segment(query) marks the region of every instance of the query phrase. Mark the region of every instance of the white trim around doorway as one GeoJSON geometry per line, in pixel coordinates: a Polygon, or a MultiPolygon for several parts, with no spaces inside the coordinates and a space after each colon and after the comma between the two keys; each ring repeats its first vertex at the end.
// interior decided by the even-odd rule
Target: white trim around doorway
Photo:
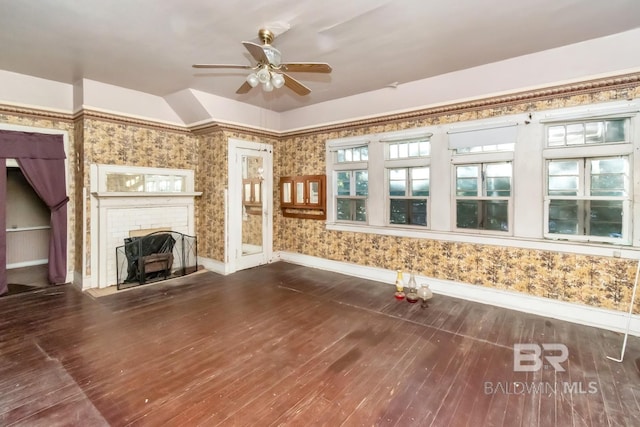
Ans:
{"type": "Polygon", "coordinates": [[[242,214],[239,207],[242,206],[242,187],[240,182],[236,179],[238,175],[236,157],[241,150],[249,150],[268,153],[266,161],[264,165],[263,210],[266,214],[267,221],[263,236],[264,256],[260,264],[271,262],[273,254],[273,148],[270,144],[253,142],[230,138],[228,142],[228,188],[225,199],[226,203],[225,210],[225,269],[226,273],[233,273],[239,269],[237,256],[239,248],[238,244],[233,237],[235,231],[241,228],[242,214]]]}

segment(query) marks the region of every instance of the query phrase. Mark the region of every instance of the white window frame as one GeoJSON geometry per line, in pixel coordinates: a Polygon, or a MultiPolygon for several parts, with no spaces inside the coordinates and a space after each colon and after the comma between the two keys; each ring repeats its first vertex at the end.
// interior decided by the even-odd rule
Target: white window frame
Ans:
{"type": "Polygon", "coordinates": [[[516,179],[514,153],[518,146],[518,135],[520,124],[525,120],[522,115],[505,117],[479,120],[469,123],[458,123],[450,126],[447,130],[449,147],[452,152],[450,179],[451,184],[450,211],[450,220],[451,228],[454,232],[469,235],[514,236],[514,194],[516,179]],[[508,205],[507,210],[508,219],[507,224],[507,231],[471,228],[457,228],[457,202],[464,199],[473,200],[507,200],[508,205]],[[487,164],[509,163],[511,168],[510,196],[494,197],[486,196],[486,188],[484,176],[484,170],[487,164]],[[456,192],[457,178],[457,167],[466,165],[481,165],[481,195],[470,197],[457,196],[456,192]],[[480,151],[458,152],[458,148],[478,148],[480,151]],[[505,144],[513,144],[513,149],[505,149],[505,144]],[[493,148],[484,151],[483,147],[493,148]]]}
{"type": "Polygon", "coordinates": [[[513,152],[501,152],[488,154],[486,153],[476,155],[464,154],[456,155],[456,157],[452,162],[452,192],[451,205],[452,227],[456,232],[472,234],[480,234],[509,236],[513,235],[514,187],[515,176],[514,171],[513,156],[513,152]],[[507,211],[508,218],[507,225],[507,231],[486,229],[466,228],[457,228],[457,202],[460,200],[506,200],[508,204],[507,211]],[[508,163],[511,167],[510,196],[486,196],[486,181],[484,177],[486,166],[492,164],[499,164],[502,163],[508,163]],[[457,168],[461,166],[466,166],[476,165],[480,166],[480,186],[479,190],[481,194],[476,196],[459,196],[456,194],[457,178],[457,168]]]}
{"type": "MultiPolygon", "coordinates": [[[[545,231],[546,163],[548,159],[598,157],[628,155],[632,196],[640,193],[640,179],[635,182],[634,177],[640,170],[640,143],[640,98],[634,100],[606,102],[552,110],[544,110],[435,125],[421,128],[327,140],[326,145],[326,160],[327,179],[331,181],[334,168],[331,155],[332,146],[368,143],[369,197],[367,208],[367,224],[335,223],[335,199],[331,183],[327,189],[327,215],[326,230],[335,231],[360,232],[390,236],[422,238],[461,243],[496,245],[537,250],[546,250],[590,255],[637,258],[640,251],[640,221],[632,221],[628,234],[631,244],[611,243],[558,239],[557,235],[546,238],[545,231]],[[385,172],[388,166],[383,143],[398,137],[410,138],[412,133],[432,132],[430,156],[430,189],[428,207],[428,228],[388,224],[388,179],[385,172]],[[509,208],[509,233],[468,229],[455,229],[455,164],[512,161],[512,198],[509,208]],[[619,118],[624,115],[630,118],[628,143],[609,143],[547,148],[546,143],[546,124],[597,118],[619,118]],[[514,151],[481,151],[476,148],[459,153],[451,144],[450,137],[451,133],[484,130],[483,136],[492,137],[491,128],[515,128],[516,137],[514,151]]],[[[630,200],[630,217],[640,211],[640,197],[630,200]]]]}
{"type": "Polygon", "coordinates": [[[385,159],[384,166],[384,184],[385,198],[384,207],[385,217],[384,215],[385,226],[397,228],[424,230],[430,229],[431,193],[431,154],[423,156],[415,156],[403,158],[390,159],[389,147],[389,143],[410,142],[417,139],[430,139],[432,134],[426,133],[420,138],[390,139],[381,138],[379,142],[383,142],[385,159]],[[407,186],[407,191],[410,192],[411,183],[410,170],[414,168],[419,168],[424,167],[429,168],[429,196],[391,196],[389,185],[391,169],[406,169],[408,174],[406,182],[407,186]],[[426,199],[426,225],[402,224],[391,224],[390,211],[391,199],[400,199],[421,200],[426,199]]]}
{"type": "Polygon", "coordinates": [[[424,165],[410,166],[391,166],[385,168],[385,183],[386,201],[385,206],[386,210],[385,217],[386,224],[390,227],[408,227],[422,229],[429,229],[430,225],[429,213],[431,204],[429,195],[423,196],[417,196],[412,194],[413,181],[412,172],[414,169],[421,168],[427,168],[429,172],[428,182],[430,187],[431,176],[431,169],[429,164],[424,165]],[[425,217],[425,225],[415,224],[397,224],[391,222],[391,200],[419,200],[417,201],[424,200],[426,204],[425,217]],[[407,195],[401,196],[394,196],[390,195],[390,190],[389,186],[390,182],[390,170],[405,170],[406,172],[405,182],[407,195]]]}
{"type": "MultiPolygon", "coordinates": [[[[569,159],[548,159],[545,163],[546,170],[545,177],[545,189],[548,189],[548,170],[549,164],[553,161],[573,160],[578,162],[578,178],[579,182],[578,189],[578,195],[574,196],[555,196],[548,195],[548,190],[545,195],[544,216],[545,225],[544,232],[545,238],[555,240],[562,239],[575,241],[592,242],[626,244],[630,244],[631,240],[629,235],[631,222],[631,213],[630,176],[627,176],[627,196],[590,196],[590,181],[591,173],[588,165],[590,160],[597,160],[611,158],[626,158],[628,165],[630,160],[628,156],[608,156],[606,157],[585,157],[569,159]],[[622,234],[621,238],[611,238],[603,236],[576,234],[551,233],[548,231],[549,227],[549,215],[550,205],[552,200],[562,200],[595,201],[601,200],[612,201],[621,201],[623,209],[622,234]]],[[[586,225],[584,219],[586,214],[581,208],[582,214],[578,215],[578,220],[584,229],[586,225]]]]}
{"type": "MultiPolygon", "coordinates": [[[[634,183],[633,176],[636,163],[633,154],[635,142],[637,135],[634,129],[635,125],[634,121],[635,113],[625,110],[614,114],[594,115],[579,114],[542,120],[545,146],[543,151],[544,165],[544,214],[543,235],[546,240],[562,240],[586,243],[603,243],[625,245],[632,245],[634,240],[633,225],[633,205],[634,183]],[[622,200],[623,206],[622,238],[576,234],[549,233],[549,211],[551,200],[622,200]],[[623,119],[628,118],[626,142],[607,142],[596,144],[583,144],[572,146],[557,146],[551,147],[547,146],[548,136],[548,127],[560,125],[611,119],[623,119]],[[627,197],[603,197],[589,196],[587,192],[589,186],[585,169],[585,165],[589,160],[616,157],[623,157],[627,159],[629,169],[627,197]],[[565,160],[583,160],[579,165],[580,170],[579,179],[579,187],[581,194],[577,196],[548,196],[548,171],[550,161],[565,160]]],[[[635,240],[640,237],[635,235],[635,240]]]]}
{"type": "MultiPolygon", "coordinates": [[[[334,170],[333,175],[334,194],[335,194],[336,209],[335,213],[337,222],[362,224],[366,224],[369,216],[368,213],[368,189],[367,191],[367,195],[357,195],[357,173],[364,171],[369,173],[368,168],[350,168],[348,169],[338,169],[334,170]],[[355,212],[351,210],[351,219],[347,220],[337,218],[337,201],[341,199],[351,201],[364,200],[365,208],[365,221],[360,221],[355,219],[355,212]],[[337,174],[347,172],[350,174],[349,188],[349,195],[338,195],[337,188],[337,174]]],[[[367,179],[367,189],[369,184],[367,179]]],[[[360,162],[354,162],[359,164],[360,162]]]]}
{"type": "MultiPolygon", "coordinates": [[[[389,225],[389,218],[388,175],[387,166],[394,167],[429,166],[429,160],[425,157],[413,157],[388,160],[388,143],[399,143],[429,137],[434,133],[427,128],[413,129],[354,137],[336,139],[326,141],[326,163],[327,177],[332,181],[327,187],[327,228],[339,230],[349,230],[365,227],[375,231],[395,229],[399,235],[406,235],[408,230],[424,230],[428,227],[397,224],[389,225]],[[336,203],[337,195],[336,172],[340,171],[368,169],[368,195],[366,204],[367,214],[367,222],[337,220],[336,203]],[[368,162],[337,162],[337,150],[345,148],[356,147],[368,144],[368,162]]],[[[429,224],[429,204],[427,210],[427,220],[429,224]]]]}
{"type": "Polygon", "coordinates": [[[368,146],[369,152],[369,159],[371,149],[370,138],[356,137],[331,141],[326,144],[326,154],[327,176],[330,181],[327,186],[327,223],[335,223],[359,225],[366,225],[370,217],[370,210],[368,200],[370,196],[370,182],[368,182],[368,194],[366,197],[362,196],[355,196],[355,173],[350,183],[353,195],[349,196],[350,199],[361,198],[365,198],[365,205],[367,222],[357,221],[337,220],[337,172],[365,170],[369,171],[369,178],[371,175],[369,168],[369,160],[363,161],[358,161],[338,162],[337,151],[343,149],[354,148],[364,146],[368,146]]]}

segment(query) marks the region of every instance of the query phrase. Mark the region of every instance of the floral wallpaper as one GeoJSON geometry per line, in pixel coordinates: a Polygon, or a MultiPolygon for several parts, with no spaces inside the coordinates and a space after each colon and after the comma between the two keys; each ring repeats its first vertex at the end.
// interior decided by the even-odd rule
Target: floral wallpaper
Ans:
{"type": "MultiPolygon", "coordinates": [[[[190,169],[196,169],[198,158],[198,139],[186,131],[170,130],[137,124],[133,124],[98,118],[93,118],[89,116],[77,121],[76,130],[82,137],[78,152],[82,152],[82,157],[77,159],[79,168],[82,172],[84,188],[90,189],[90,164],[103,164],[190,169]]],[[[85,215],[86,224],[85,249],[86,274],[91,275],[91,234],[90,230],[91,212],[91,198],[87,191],[85,202],[86,206],[85,215]]]]}
{"type": "MultiPolygon", "coordinates": [[[[84,142],[83,140],[84,154],[83,162],[86,170],[91,163],[154,167],[193,169],[197,162],[197,139],[187,132],[170,131],[129,124],[122,124],[89,118],[83,121],[84,142]]],[[[86,184],[88,184],[89,177],[85,174],[86,184]]]]}
{"type": "MultiPolygon", "coordinates": [[[[637,263],[630,260],[516,248],[380,235],[326,230],[323,221],[287,218],[278,213],[275,222],[275,249],[357,264],[395,270],[414,271],[419,275],[494,288],[521,292],[537,296],[617,310],[628,310],[637,263]]],[[[331,139],[498,116],[617,100],[640,98],[640,86],[630,88],[602,91],[597,93],[563,97],[449,114],[435,115],[424,119],[393,122],[351,129],[283,139],[275,151],[275,177],[281,176],[325,173],[325,141],[331,139]]],[[[275,201],[280,199],[277,188],[275,201]]]]}
{"type": "MultiPolygon", "coordinates": [[[[277,140],[271,138],[259,137],[252,134],[235,131],[221,130],[214,127],[212,130],[198,133],[197,137],[199,141],[198,164],[196,171],[196,191],[203,191],[203,195],[196,202],[196,225],[198,233],[198,255],[222,262],[226,261],[225,252],[225,211],[226,207],[225,192],[228,186],[228,140],[232,138],[246,141],[266,143],[276,146],[277,140]]],[[[256,216],[249,215],[249,221],[254,220],[256,216]]]]}
{"type": "Polygon", "coordinates": [[[287,251],[367,266],[415,271],[419,275],[500,289],[515,291],[543,297],[617,310],[626,310],[630,300],[636,264],[630,260],[517,248],[326,230],[322,221],[282,217],[279,208],[279,180],[280,176],[325,174],[325,141],[329,139],[484,118],[488,117],[626,99],[640,99],[640,84],[629,87],[570,96],[552,96],[530,101],[515,102],[497,107],[477,107],[441,114],[426,114],[417,118],[365,125],[342,126],[334,131],[321,131],[278,138],[259,135],[251,131],[230,131],[217,126],[196,131],[135,122],[115,117],[106,118],[84,113],[73,121],[71,117],[39,112],[0,113],[0,123],[66,130],[69,134],[69,207],[72,257],[69,261],[78,273],[84,261],[88,267],[84,274],[90,275],[90,197],[82,198],[82,188],[89,188],[89,165],[95,163],[195,169],[196,191],[204,192],[196,201],[196,227],[199,255],[224,262],[225,204],[224,192],[227,187],[227,144],[229,138],[268,143],[274,146],[274,251],[287,251]],[[83,203],[86,223],[82,223],[83,203]],[[83,238],[83,225],[87,231],[83,238]]]}
{"type": "Polygon", "coordinates": [[[537,296],[619,310],[628,310],[637,262],[614,258],[589,256],[525,249],[378,235],[372,234],[325,230],[322,221],[282,218],[280,241],[282,245],[279,249],[328,259],[393,270],[413,271],[418,275],[500,289],[522,292],[537,296]]]}
{"type": "Polygon", "coordinates": [[[204,192],[196,201],[196,228],[198,236],[198,255],[220,261],[225,261],[225,243],[224,239],[225,231],[225,190],[227,186],[228,167],[227,162],[227,139],[222,131],[217,130],[210,133],[198,135],[198,159],[196,167],[196,191],[204,192]]]}

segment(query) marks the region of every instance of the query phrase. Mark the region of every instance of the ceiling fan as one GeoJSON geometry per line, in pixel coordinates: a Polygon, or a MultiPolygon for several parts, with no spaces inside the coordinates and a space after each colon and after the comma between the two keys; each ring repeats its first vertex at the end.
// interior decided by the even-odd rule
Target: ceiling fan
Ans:
{"type": "Polygon", "coordinates": [[[308,62],[285,63],[281,62],[281,52],[270,44],[276,36],[269,30],[260,28],[258,35],[263,44],[261,45],[252,42],[244,41],[242,43],[256,61],[256,65],[212,64],[194,64],[193,68],[225,68],[246,69],[253,70],[235,93],[244,94],[261,83],[264,90],[269,91],[284,86],[288,87],[300,95],[307,95],[312,91],[300,82],[285,72],[304,72],[329,73],[333,70],[328,63],[308,62]]]}

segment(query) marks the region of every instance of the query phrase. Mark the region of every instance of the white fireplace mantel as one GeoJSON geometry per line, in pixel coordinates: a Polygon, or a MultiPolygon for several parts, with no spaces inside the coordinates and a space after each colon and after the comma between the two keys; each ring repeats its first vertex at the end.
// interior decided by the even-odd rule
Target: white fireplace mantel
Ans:
{"type": "Polygon", "coordinates": [[[150,192],[92,192],[91,195],[99,199],[108,198],[157,198],[168,197],[172,198],[177,197],[192,197],[190,198],[201,196],[203,192],[154,192],[156,193],[150,192]]]}
{"type": "Polygon", "coordinates": [[[193,190],[193,170],[131,167],[110,165],[92,165],[91,206],[91,279],[87,287],[102,288],[117,284],[116,248],[124,244],[124,239],[130,237],[130,231],[163,228],[189,235],[195,235],[195,198],[203,194],[193,190]],[[177,192],[115,191],[108,191],[105,184],[106,173],[131,174],[156,176],[180,176],[184,178],[184,191],[177,192]]]}

